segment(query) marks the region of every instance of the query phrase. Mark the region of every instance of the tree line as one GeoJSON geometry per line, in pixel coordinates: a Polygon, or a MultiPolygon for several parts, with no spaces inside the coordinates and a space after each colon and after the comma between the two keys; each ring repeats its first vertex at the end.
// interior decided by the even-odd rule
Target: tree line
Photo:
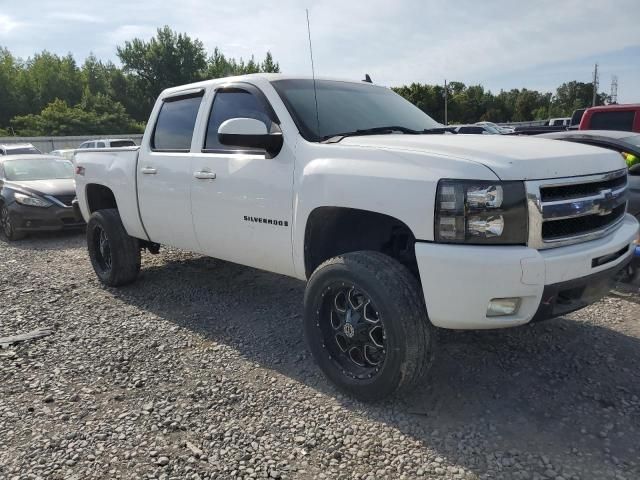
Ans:
{"type": "MultiPolygon", "coordinates": [[[[156,35],[147,41],[136,38],[116,47],[121,67],[109,61],[103,62],[92,54],[79,66],[72,54],[61,56],[45,51],[24,60],[15,56],[6,48],[0,47],[0,136],[13,134],[21,136],[137,133],[142,131],[158,94],[165,88],[202,80],[249,73],[281,71],[269,51],[261,62],[252,57],[248,60],[227,57],[217,47],[210,54],[201,42],[166,26],[157,30],[156,35]]],[[[495,121],[522,121],[569,115],[574,109],[589,106],[592,99],[592,84],[572,81],[559,86],[555,94],[525,89],[515,89],[494,94],[480,85],[466,85],[461,82],[450,82],[448,86],[448,123],[470,123],[482,120],[495,121]]],[[[393,89],[437,120],[444,121],[444,86],[413,83],[393,89]]],[[[609,100],[603,92],[597,95],[598,105],[609,100]]]]}
{"type": "MultiPolygon", "coordinates": [[[[592,106],[593,84],[574,81],[570,81],[558,87],[555,93],[525,89],[514,89],[493,94],[481,85],[466,85],[461,82],[450,82],[447,87],[448,124],[473,123],[478,121],[509,122],[540,120],[556,117],[569,117],[575,109],[592,106]]],[[[445,89],[443,85],[433,85],[413,83],[411,85],[394,88],[394,90],[440,122],[444,122],[444,105],[445,89]]],[[[609,101],[609,97],[604,93],[597,93],[596,104],[601,105],[609,101]]]]}
{"type": "Polygon", "coordinates": [[[79,66],[71,53],[62,57],[44,50],[25,61],[16,57],[6,48],[0,47],[0,136],[15,134],[21,136],[137,133],[142,132],[157,96],[165,88],[212,78],[260,72],[280,72],[279,66],[269,51],[261,62],[252,57],[248,60],[227,57],[217,48],[209,55],[201,41],[176,32],[166,26],[158,29],[156,35],[148,41],[136,38],[117,47],[117,55],[122,65],[101,61],[92,54],[79,66]]]}

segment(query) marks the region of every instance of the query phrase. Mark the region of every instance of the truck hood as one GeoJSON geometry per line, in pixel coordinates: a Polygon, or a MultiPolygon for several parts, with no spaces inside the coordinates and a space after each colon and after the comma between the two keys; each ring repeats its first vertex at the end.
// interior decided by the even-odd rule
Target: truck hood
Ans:
{"type": "Polygon", "coordinates": [[[479,163],[490,169],[502,180],[527,180],[577,176],[601,173],[625,168],[625,162],[619,153],[583,144],[523,136],[481,135],[418,135],[392,134],[388,135],[359,136],[347,137],[340,141],[341,145],[389,150],[402,156],[402,152],[422,153],[428,155],[462,159],[479,163]]]}
{"type": "Polygon", "coordinates": [[[32,194],[56,196],[59,195],[68,195],[75,194],[75,183],[74,179],[53,179],[49,180],[17,181],[10,181],[6,183],[6,186],[18,190],[22,190],[32,194]]]}

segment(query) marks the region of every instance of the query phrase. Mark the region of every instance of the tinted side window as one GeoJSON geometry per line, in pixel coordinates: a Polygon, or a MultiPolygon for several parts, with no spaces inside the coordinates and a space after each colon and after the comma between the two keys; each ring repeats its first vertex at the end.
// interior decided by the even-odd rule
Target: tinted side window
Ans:
{"type": "Polygon", "coordinates": [[[458,133],[463,134],[482,134],[485,130],[481,127],[460,127],[458,133]]]}
{"type": "Polygon", "coordinates": [[[197,115],[203,94],[199,95],[166,100],[162,106],[155,127],[151,144],[153,149],[158,150],[168,150],[189,151],[197,115]]]}
{"type": "Polygon", "coordinates": [[[120,140],[118,141],[112,141],[111,143],[111,147],[126,147],[133,146],[137,145],[133,141],[129,140],[120,140]]]}
{"type": "Polygon", "coordinates": [[[97,148],[105,148],[105,143],[103,142],[97,142],[97,148]]]}
{"type": "Polygon", "coordinates": [[[218,150],[227,151],[231,150],[254,151],[263,151],[262,149],[242,147],[236,147],[220,144],[217,133],[220,126],[224,121],[233,118],[250,118],[259,120],[265,123],[267,127],[267,131],[271,131],[272,121],[271,117],[262,102],[254,95],[246,90],[238,89],[230,89],[217,92],[214,98],[212,109],[209,119],[204,148],[206,150],[218,150]]]}
{"type": "Polygon", "coordinates": [[[632,131],[635,112],[633,111],[611,111],[609,112],[596,112],[591,116],[589,128],[592,129],[611,130],[632,131]]]}

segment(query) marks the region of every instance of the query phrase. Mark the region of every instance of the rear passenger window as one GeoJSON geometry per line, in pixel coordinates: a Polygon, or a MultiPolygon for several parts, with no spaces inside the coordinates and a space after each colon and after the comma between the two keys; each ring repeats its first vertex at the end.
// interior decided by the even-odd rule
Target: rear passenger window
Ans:
{"type": "Polygon", "coordinates": [[[190,147],[197,115],[202,98],[202,91],[196,95],[185,97],[172,98],[165,100],[161,108],[155,127],[151,145],[154,150],[183,151],[189,151],[190,147]]]}
{"type": "Polygon", "coordinates": [[[130,140],[122,140],[120,141],[112,141],[111,143],[111,147],[125,147],[136,146],[135,142],[134,142],[130,140]]]}
{"type": "Polygon", "coordinates": [[[596,112],[591,116],[589,128],[596,130],[611,130],[632,131],[635,113],[634,111],[611,111],[609,112],[596,112]]]}
{"type": "Polygon", "coordinates": [[[105,143],[103,142],[97,142],[97,148],[105,148],[105,143]]]}
{"type": "Polygon", "coordinates": [[[219,91],[215,95],[208,124],[204,148],[205,151],[249,151],[264,152],[264,150],[259,148],[237,147],[219,144],[218,135],[218,130],[221,124],[225,121],[234,118],[250,118],[259,120],[265,123],[267,127],[267,131],[271,131],[273,121],[265,105],[253,94],[248,91],[241,89],[235,88],[219,91]]]}

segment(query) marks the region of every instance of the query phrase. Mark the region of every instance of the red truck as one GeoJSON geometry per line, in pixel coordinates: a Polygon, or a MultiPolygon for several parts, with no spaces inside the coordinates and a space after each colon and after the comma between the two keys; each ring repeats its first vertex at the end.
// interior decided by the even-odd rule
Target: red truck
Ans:
{"type": "Polygon", "coordinates": [[[593,107],[586,109],[581,119],[579,129],[582,130],[609,130],[628,131],[640,133],[640,104],[622,104],[620,105],[610,105],[593,107]]]}

